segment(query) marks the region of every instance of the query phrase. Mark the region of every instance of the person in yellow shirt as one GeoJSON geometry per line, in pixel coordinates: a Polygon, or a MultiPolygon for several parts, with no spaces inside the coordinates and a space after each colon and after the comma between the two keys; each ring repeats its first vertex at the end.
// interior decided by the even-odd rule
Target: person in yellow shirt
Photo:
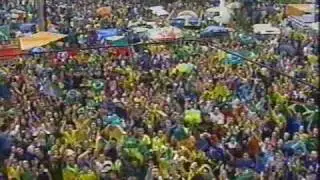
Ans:
{"type": "Polygon", "coordinates": [[[21,173],[20,170],[19,166],[10,166],[7,168],[7,172],[8,178],[9,180],[13,179],[20,180],[21,173]]]}
{"type": "Polygon", "coordinates": [[[95,172],[94,172],[87,167],[85,167],[85,169],[80,172],[78,180],[97,180],[99,179],[95,172]]]}

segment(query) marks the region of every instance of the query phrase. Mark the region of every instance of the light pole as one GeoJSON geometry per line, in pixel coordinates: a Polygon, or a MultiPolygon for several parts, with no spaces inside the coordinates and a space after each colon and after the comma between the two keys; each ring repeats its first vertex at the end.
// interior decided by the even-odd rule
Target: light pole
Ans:
{"type": "Polygon", "coordinates": [[[37,0],[38,17],[39,19],[39,27],[41,31],[45,31],[47,30],[46,23],[46,9],[45,5],[46,7],[45,2],[46,4],[45,0],[37,0]]]}

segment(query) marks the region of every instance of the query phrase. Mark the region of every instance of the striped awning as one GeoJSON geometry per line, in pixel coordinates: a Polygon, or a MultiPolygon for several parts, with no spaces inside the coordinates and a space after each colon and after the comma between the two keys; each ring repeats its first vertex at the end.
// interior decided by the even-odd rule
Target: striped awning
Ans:
{"type": "Polygon", "coordinates": [[[295,28],[302,29],[306,29],[310,28],[310,25],[315,22],[316,17],[314,16],[316,15],[304,15],[302,16],[290,16],[288,19],[290,23],[291,21],[292,26],[295,28]]]}

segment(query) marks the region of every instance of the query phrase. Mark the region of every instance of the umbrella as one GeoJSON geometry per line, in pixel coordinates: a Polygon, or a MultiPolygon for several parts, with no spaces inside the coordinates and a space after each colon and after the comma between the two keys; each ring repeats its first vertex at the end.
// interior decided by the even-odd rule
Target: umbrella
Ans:
{"type": "Polygon", "coordinates": [[[290,56],[295,56],[297,52],[297,51],[292,45],[288,44],[284,44],[280,45],[278,49],[280,54],[283,53],[284,53],[290,56]]]}
{"type": "Polygon", "coordinates": [[[177,17],[194,18],[198,18],[198,16],[195,12],[188,10],[185,11],[183,11],[179,13],[177,17]]]}
{"type": "Polygon", "coordinates": [[[108,18],[111,17],[112,14],[111,13],[112,10],[111,7],[102,7],[98,9],[97,9],[96,13],[100,16],[104,18],[108,18]]]}

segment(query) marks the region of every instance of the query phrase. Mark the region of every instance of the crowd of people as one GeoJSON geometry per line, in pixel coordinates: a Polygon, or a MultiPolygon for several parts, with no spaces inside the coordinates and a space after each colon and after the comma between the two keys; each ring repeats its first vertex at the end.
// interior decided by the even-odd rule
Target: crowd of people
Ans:
{"type": "MultiPolygon", "coordinates": [[[[176,180],[211,179],[298,179],[315,180],[319,178],[318,145],[319,132],[318,89],[318,70],[317,57],[318,39],[312,36],[298,37],[294,32],[273,36],[248,45],[239,38],[236,31],[233,36],[218,43],[220,48],[214,48],[203,41],[183,41],[176,43],[135,45],[131,48],[135,55],[127,57],[117,56],[104,48],[83,50],[61,56],[51,53],[28,55],[21,57],[14,63],[1,68],[0,95],[0,179],[23,180],[87,180],[108,179],[112,180],[125,179],[171,179],[176,180]],[[257,57],[252,60],[263,66],[246,61],[243,57],[238,63],[225,63],[230,55],[222,49],[254,51],[257,57]],[[296,52],[282,51],[284,45],[290,45],[296,52]],[[277,70],[290,76],[279,74],[277,70]]],[[[144,4],[133,1],[115,1],[111,3],[104,1],[52,1],[47,2],[48,22],[48,30],[68,34],[68,38],[64,42],[66,48],[75,44],[91,45],[96,42],[93,30],[104,27],[125,27],[132,18],[141,18],[148,13],[144,11],[144,4]],[[99,6],[112,6],[113,12],[109,19],[101,19],[95,13],[99,6]]],[[[174,3],[167,6],[168,9],[191,9],[198,13],[202,7],[196,4],[174,3]]],[[[281,18],[278,13],[272,16],[266,16],[262,21],[281,18]]],[[[22,7],[26,8],[27,1],[23,1],[22,7]]]]}

